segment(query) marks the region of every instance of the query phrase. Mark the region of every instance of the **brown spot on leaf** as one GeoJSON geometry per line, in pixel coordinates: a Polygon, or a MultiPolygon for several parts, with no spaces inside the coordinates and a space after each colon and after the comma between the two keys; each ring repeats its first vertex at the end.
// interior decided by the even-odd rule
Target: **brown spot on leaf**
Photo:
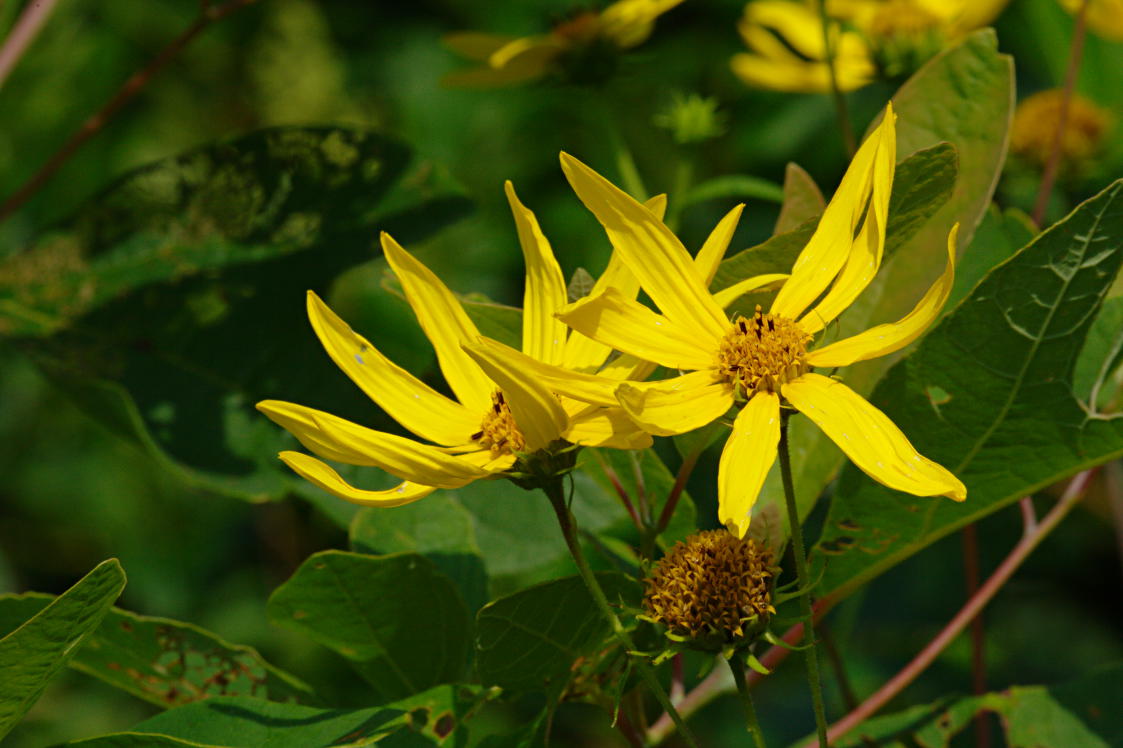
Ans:
{"type": "Polygon", "coordinates": [[[455,717],[451,712],[447,712],[439,717],[436,721],[433,728],[434,732],[438,738],[442,740],[450,735],[455,728],[456,724],[455,717]]]}

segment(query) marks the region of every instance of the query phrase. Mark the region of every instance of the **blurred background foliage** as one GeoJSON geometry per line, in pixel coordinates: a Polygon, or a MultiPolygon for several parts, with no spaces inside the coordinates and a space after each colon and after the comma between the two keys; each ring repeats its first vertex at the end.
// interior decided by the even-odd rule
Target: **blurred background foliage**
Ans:
{"type": "MultiPolygon", "coordinates": [[[[600,93],[553,83],[487,91],[443,89],[437,81],[460,63],[439,44],[442,33],[471,28],[520,35],[542,31],[574,6],[565,0],[498,3],[479,0],[356,3],[345,0],[261,0],[209,29],[186,49],[16,214],[0,226],[0,258],[15,253],[130,168],[266,126],[323,124],[371,127],[412,144],[422,165],[433,164],[475,204],[473,213],[411,246],[452,288],[519,305],[523,270],[502,182],[510,178],[541,221],[567,274],[582,266],[599,273],[609,254],[603,234],[569,189],[557,165],[557,151],[566,150],[615,178],[610,121],[621,127],[650,194],[673,190],[682,161],[692,163],[695,180],[743,173],[781,184],[789,160],[803,166],[829,195],[847,162],[828,97],[749,91],[729,71],[728,59],[742,48],[734,27],[743,5],[729,0],[689,0],[660,21],[652,38],[622,60],[619,72],[600,93]],[[694,94],[715,98],[726,125],[723,134],[700,145],[680,145],[656,122],[675,98],[694,94]]],[[[16,349],[0,348],[0,591],[62,591],[103,558],[119,557],[130,580],[118,605],[140,613],[188,620],[233,641],[250,645],[341,703],[362,704],[364,687],[341,659],[266,621],[264,600],[313,551],[346,547],[350,507],[325,499],[251,503],[212,492],[90,420],[16,349]]],[[[0,196],[23,183],[94,110],[196,16],[197,3],[186,0],[72,0],[61,5],[0,92],[0,196]]],[[[1109,503],[1098,488],[986,610],[989,686],[1061,681],[1123,654],[1120,558],[1109,503]]],[[[927,642],[964,599],[960,540],[953,535],[877,579],[827,619],[856,694],[870,693],[927,642]]],[[[52,686],[5,745],[38,746],[127,727],[157,709],[70,670],[52,686]]],[[[1053,221],[1123,172],[1123,46],[1089,34],[1077,90],[1103,110],[1115,126],[1097,159],[1063,173],[1047,215],[1053,221]]],[[[434,358],[404,306],[381,289],[384,261],[360,262],[337,279],[330,301],[338,312],[408,370],[433,370],[434,358]]],[[[996,24],[1000,50],[1015,57],[1018,98],[1061,85],[1073,22],[1054,0],[1013,0],[996,24]]],[[[799,671],[788,665],[757,691],[757,707],[767,731],[792,740],[811,729],[799,671]]],[[[910,704],[969,689],[969,650],[963,638],[906,694],[910,704]]],[[[566,706],[554,731],[558,744],[593,745],[617,740],[586,706],[566,706]]],[[[737,704],[730,697],[713,703],[694,721],[704,744],[726,745],[743,736],[737,704]]],[[[1030,211],[1039,178],[1039,168],[1014,156],[995,196],[1001,206],[1030,211]]],[[[993,568],[1017,539],[1021,525],[1012,507],[981,523],[983,570],[993,568]]],[[[751,199],[732,249],[748,248],[771,235],[779,205],[751,199]]],[[[695,248],[730,201],[710,199],[685,209],[680,234],[695,248]]],[[[876,83],[850,95],[854,123],[861,132],[893,91],[876,83]]],[[[698,479],[690,486],[703,528],[716,517],[713,487],[698,479]]],[[[299,325],[257,331],[262,338],[296,340],[314,350],[311,328],[299,325]]],[[[526,511],[526,531],[553,537],[550,514],[526,511]]],[[[8,32],[23,4],[0,1],[0,37],[8,32]]],[[[844,712],[843,696],[828,678],[831,714],[844,712]]],[[[514,725],[521,717],[517,708],[493,716],[514,725]]],[[[350,387],[341,375],[322,386],[350,387]]],[[[302,311],[301,294],[285,301],[302,311]]]]}

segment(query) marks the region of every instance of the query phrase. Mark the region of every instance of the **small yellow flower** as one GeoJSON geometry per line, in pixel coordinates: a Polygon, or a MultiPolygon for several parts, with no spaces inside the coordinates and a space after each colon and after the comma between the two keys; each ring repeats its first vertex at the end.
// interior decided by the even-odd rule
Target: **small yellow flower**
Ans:
{"type": "Polygon", "coordinates": [[[444,85],[455,87],[488,88],[524,83],[565,69],[567,58],[580,57],[582,52],[595,51],[602,47],[612,50],[625,50],[639,45],[651,35],[656,19],[684,0],[619,0],[601,11],[584,11],[555,26],[549,33],[524,37],[515,37],[479,32],[459,32],[446,35],[443,40],[446,47],[463,58],[481,64],[477,67],[451,73],[443,78],[444,85]]]}
{"type": "MultiPolygon", "coordinates": [[[[817,348],[813,339],[857,298],[874,276],[881,262],[895,162],[895,116],[889,107],[881,124],[857,152],[842,182],[769,311],[730,320],[723,310],[726,292],[709,293],[706,280],[674,234],[625,193],[573,157],[562,154],[563,167],[576,193],[603,225],[617,251],[662,314],[610,290],[573,303],[559,316],[571,327],[618,350],[687,373],[665,381],[620,384],[614,395],[630,416],[653,435],[674,435],[697,429],[725,415],[734,404],[740,407],[718,466],[719,519],[741,538],[748,529],[752,507],[777,452],[782,400],[814,421],[861,470],[888,487],[921,496],[944,495],[959,501],[966,497],[965,485],[944,468],[918,454],[907,439],[886,416],[843,383],[813,371],[815,367],[829,370],[897,351],[919,337],[936,318],[951,289],[954,276],[955,228],[948,239],[948,264],[942,276],[905,318],[817,348]]],[[[550,384],[565,394],[607,404],[603,394],[584,380],[559,381],[550,384]]],[[[743,206],[736,207],[721,222],[731,234],[743,206]]],[[[751,278],[742,283],[748,288],[759,282],[751,278]]]]}
{"type": "MultiPolygon", "coordinates": [[[[352,330],[314,293],[308,292],[308,313],[314,330],[334,362],[390,416],[427,443],[367,428],[333,415],[293,403],[269,400],[257,404],[258,409],[298,438],[305,447],[322,458],[346,464],[377,467],[404,480],[398,487],[377,491],[359,489],[346,483],[333,468],[313,456],[293,451],[282,452],[279,458],[305,479],[340,498],[359,504],[391,507],[413,502],[440,488],[456,488],[480,479],[499,477],[532,462],[535,454],[552,454],[570,444],[627,448],[645,448],[652,441],[617,407],[605,407],[558,396],[544,384],[519,372],[480,346],[481,335],[455,296],[432,272],[385,233],[381,237],[384,254],[420,324],[435,349],[441,369],[456,399],[440,394],[386,358],[372,343],[352,330]]],[[[531,360],[552,363],[566,361],[575,366],[598,369],[611,349],[573,334],[554,315],[568,303],[564,281],[549,244],[532,212],[522,205],[508,181],[506,188],[527,267],[523,320],[523,354],[531,360]]]]}
{"type": "MultiPolygon", "coordinates": [[[[1087,25],[1093,32],[1106,39],[1114,41],[1123,41],[1123,0],[1087,0],[1088,6],[1085,12],[1087,25]]],[[[1085,0],[1058,0],[1067,12],[1076,14],[1085,0]]]]}
{"type": "MultiPolygon", "coordinates": [[[[1052,152],[1061,114],[1061,107],[1064,95],[1062,89],[1052,89],[1033,94],[1019,103],[1015,111],[1011,133],[1011,151],[1039,167],[1046,165],[1052,152]]],[[[1075,166],[1093,156],[1102,145],[1104,138],[1112,124],[1110,114],[1089,100],[1073,92],[1069,100],[1067,120],[1061,144],[1061,154],[1064,164],[1075,166]]]]}
{"type": "MultiPolygon", "coordinates": [[[[991,22],[1010,0],[835,0],[827,2],[835,71],[840,90],[848,91],[863,87],[880,74],[890,78],[908,73],[947,43],[991,22]]],[[[818,0],[763,0],[747,4],[738,28],[750,52],[735,55],[731,61],[732,70],[749,86],[779,91],[821,93],[832,90],[818,0]]]]}

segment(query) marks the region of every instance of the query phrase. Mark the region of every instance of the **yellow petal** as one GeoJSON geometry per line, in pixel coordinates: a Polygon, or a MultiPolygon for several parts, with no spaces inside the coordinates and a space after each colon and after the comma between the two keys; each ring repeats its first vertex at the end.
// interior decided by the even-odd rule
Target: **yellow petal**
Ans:
{"type": "Polygon", "coordinates": [[[629,48],[644,42],[652,34],[655,18],[680,4],[684,0],[619,0],[603,10],[599,18],[601,34],[622,48],[629,48]]]}
{"type": "Polygon", "coordinates": [[[571,413],[569,428],[563,436],[568,442],[591,447],[608,447],[622,449],[643,449],[652,446],[652,437],[641,428],[619,407],[603,407],[581,403],[575,403],[578,407],[566,407],[571,413]]]}
{"type": "Polygon", "coordinates": [[[561,156],[563,169],[576,193],[604,227],[614,248],[662,312],[670,319],[689,329],[704,344],[708,339],[716,346],[729,322],[720,308],[711,297],[689,254],[671,231],[646,208],[591,169],[564,152],[561,156]]]}
{"type": "Polygon", "coordinates": [[[786,281],[790,276],[786,274],[764,274],[746,279],[715,293],[714,298],[725,309],[744,294],[786,281]]]}
{"type": "Polygon", "coordinates": [[[281,401],[265,400],[256,405],[257,409],[298,439],[303,446],[323,458],[346,464],[372,467],[379,463],[366,453],[357,451],[336,441],[328,434],[321,432],[308,409],[281,401]]]}
{"type": "Polygon", "coordinates": [[[798,322],[808,334],[814,334],[831,322],[854,301],[867,286],[879,269],[884,250],[888,212],[896,160],[895,127],[888,127],[883,129],[874,158],[872,181],[872,192],[859,235],[852,245],[844,267],[823,299],[798,322]]]}
{"type": "Polygon", "coordinates": [[[544,363],[499,342],[486,337],[481,336],[475,348],[485,352],[487,356],[503,364],[508,371],[517,372],[524,378],[531,378],[539,381],[548,389],[559,394],[579,401],[607,406],[616,406],[615,390],[619,382],[602,376],[572,371],[559,366],[544,363]]]}
{"type": "Polygon", "coordinates": [[[875,158],[885,139],[893,134],[895,117],[890,104],[881,123],[856,153],[838,189],[826,209],[812,237],[793,265],[792,276],[780,291],[771,309],[772,313],[796,320],[827,288],[842,268],[850,255],[856,230],[867,205],[874,179],[875,158]]]}
{"type": "Polygon", "coordinates": [[[374,465],[406,481],[443,488],[455,488],[487,475],[485,471],[436,447],[422,444],[401,436],[372,430],[333,415],[304,406],[278,401],[262,401],[256,407],[272,420],[285,428],[304,443],[305,439],[337,445],[340,453],[362,455],[363,462],[345,460],[354,464],[374,465]]]}
{"type": "Polygon", "coordinates": [[[664,193],[653,196],[647,200],[642,204],[650,211],[661,221],[664,219],[668,203],[668,196],[664,193]]]}
{"type": "Polygon", "coordinates": [[[502,392],[510,409],[515,421],[526,440],[526,451],[533,452],[543,448],[560,437],[568,425],[568,417],[559,400],[548,386],[525,371],[511,365],[505,357],[496,354],[493,346],[477,345],[465,347],[466,352],[486,371],[502,392]]]}
{"type": "Polygon", "coordinates": [[[728,384],[715,380],[714,371],[697,371],[663,381],[643,383],[622,383],[617,390],[617,396],[621,405],[630,417],[651,434],[665,436],[685,433],[708,424],[725,414],[733,403],[733,396],[728,384]]]}
{"type": "Polygon", "coordinates": [[[735,419],[732,432],[723,449],[719,464],[718,479],[718,520],[740,538],[744,537],[750,524],[752,510],[768,472],[776,458],[780,431],[780,408],[778,395],[770,392],[758,392],[752,396],[735,419]]]}
{"type": "Polygon", "coordinates": [[[553,35],[540,35],[513,39],[502,47],[493,52],[487,61],[490,67],[497,70],[516,70],[537,75],[543,74],[558,55],[565,51],[567,45],[553,35]]]}
{"type": "Polygon", "coordinates": [[[506,181],[505,190],[515,220],[526,267],[526,277],[523,312],[523,352],[545,363],[561,364],[568,332],[564,323],[555,318],[555,313],[568,304],[566,284],[549,242],[543,233],[534,214],[519,201],[511,182],[506,181]]]}
{"type": "Polygon", "coordinates": [[[744,204],[739,204],[726,214],[712,231],[695,257],[694,264],[707,287],[711,282],[728,248],[737,227],[738,222],[744,208],[744,204]]]}
{"type": "Polygon", "coordinates": [[[489,59],[494,53],[514,40],[514,38],[509,36],[482,32],[469,31],[465,32],[453,32],[442,37],[441,41],[443,46],[461,57],[475,61],[483,62],[489,59]]]}
{"type": "Polygon", "coordinates": [[[355,488],[343,480],[334,469],[312,457],[298,452],[286,451],[279,454],[280,459],[295,472],[311,483],[341,499],[361,505],[390,508],[404,505],[425,497],[434,491],[435,487],[417,484],[406,481],[394,488],[383,490],[364,490],[355,488]]]}
{"type": "Polygon", "coordinates": [[[314,330],[330,357],[363,391],[394,419],[418,436],[443,445],[459,444],[478,427],[481,415],[440,394],[389,360],[367,340],[356,333],[313,292],[309,291],[307,297],[308,315],[314,330]]]}
{"type": "Polygon", "coordinates": [[[440,85],[446,88],[460,88],[483,89],[497,88],[521,84],[538,78],[543,75],[543,71],[528,68],[512,67],[496,69],[486,65],[473,68],[453,71],[444,75],[440,80],[440,85]]]}
{"type": "Polygon", "coordinates": [[[489,450],[480,450],[478,443],[473,443],[474,451],[458,455],[459,458],[471,464],[479,467],[490,473],[500,473],[505,471],[515,463],[518,458],[513,454],[502,454],[496,458],[489,450]]]}
{"type": "Polygon", "coordinates": [[[626,298],[613,288],[598,295],[586,297],[571,305],[558,315],[561,320],[579,332],[625,353],[675,369],[703,369],[712,365],[717,351],[718,341],[699,340],[694,328],[679,324],[635,301],[626,298]]]}
{"type": "Polygon", "coordinates": [[[807,354],[806,362],[813,367],[830,368],[846,366],[856,362],[886,355],[902,348],[916,339],[937,319],[954,285],[954,275],[956,244],[958,229],[957,223],[948,235],[948,260],[944,273],[930,288],[913,310],[897,322],[879,325],[853,336],[833,343],[807,354]]]}
{"type": "Polygon", "coordinates": [[[887,416],[841,382],[810,372],[782,386],[782,394],[791,404],[817,424],[831,440],[835,442],[853,463],[873,479],[893,489],[919,496],[943,495],[958,501],[966,499],[966,489],[962,482],[946,469],[918,453],[905,436],[887,416]]]}
{"type": "Polygon", "coordinates": [[[475,362],[462,349],[462,344],[474,344],[480,333],[451,291],[426,267],[412,256],[387,234],[381,236],[383,249],[388,262],[401,283],[407,299],[425,333],[433,345],[443,374],[459,400],[471,410],[483,414],[490,406],[494,385],[475,362]]]}
{"type": "Polygon", "coordinates": [[[785,0],[757,0],[746,5],[744,15],[741,22],[742,26],[763,26],[773,31],[789,46],[804,58],[823,60],[826,56],[824,46],[823,31],[820,13],[806,5],[785,0]]]}

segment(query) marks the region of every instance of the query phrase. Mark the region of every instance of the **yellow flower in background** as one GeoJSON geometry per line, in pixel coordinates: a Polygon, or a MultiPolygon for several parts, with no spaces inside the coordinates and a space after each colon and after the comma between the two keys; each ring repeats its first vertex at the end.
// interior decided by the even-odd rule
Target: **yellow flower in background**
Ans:
{"type": "Polygon", "coordinates": [[[463,58],[481,64],[476,67],[447,74],[442,81],[446,86],[482,88],[521,84],[564,69],[567,58],[585,51],[606,47],[611,50],[624,50],[639,45],[651,35],[656,19],[684,0],[620,0],[601,11],[584,11],[557,25],[546,34],[523,37],[515,37],[479,32],[459,32],[446,35],[443,40],[446,47],[463,58]]]}
{"type": "MultiPolygon", "coordinates": [[[[1123,41],[1123,0],[1088,0],[1088,6],[1085,12],[1086,22],[1089,28],[1101,37],[1114,41],[1123,41]]],[[[1076,14],[1085,0],[1058,0],[1064,9],[1070,13],[1076,14]]]]}
{"type": "MultiPolygon", "coordinates": [[[[879,325],[854,336],[813,348],[814,338],[856,299],[876,274],[882,258],[895,163],[895,116],[889,107],[882,122],[857,152],[839,187],[769,311],[730,320],[678,239],[649,211],[584,164],[563,153],[563,167],[576,193],[603,225],[616,250],[662,313],[609,290],[574,303],[559,316],[572,328],[618,350],[686,373],[665,381],[620,384],[615,395],[629,415],[653,435],[674,435],[700,428],[725,415],[734,404],[740,406],[718,467],[719,520],[742,538],[749,526],[752,506],[777,453],[782,401],[808,416],[870,477],[894,489],[921,496],[943,495],[961,501],[967,496],[964,484],[944,468],[920,455],[888,417],[843,383],[813,371],[814,367],[827,370],[895,352],[919,337],[936,318],[950,291],[954,277],[955,228],[948,239],[948,263],[944,273],[910,313],[895,323],[879,325]]],[[[566,394],[597,402],[599,393],[575,380],[566,394]]],[[[740,205],[722,220],[731,232],[740,214],[740,205]]]]}
{"type": "MultiPolygon", "coordinates": [[[[494,478],[518,468],[522,457],[559,445],[559,440],[581,445],[638,448],[649,446],[652,440],[617,407],[604,407],[558,396],[540,382],[519,373],[479,348],[480,333],[454,295],[433,273],[385,233],[381,236],[384,254],[420,324],[436,352],[440,368],[456,399],[446,397],[390,361],[370,342],[353,330],[314,293],[308,292],[308,314],[316,334],[333,361],[385,412],[426,443],[393,434],[376,431],[309,407],[269,399],[258,404],[258,409],[290,432],[309,450],[325,459],[352,465],[377,467],[404,480],[389,490],[363,490],[350,485],[331,467],[317,458],[295,451],[282,452],[279,458],[305,479],[340,498],[359,504],[391,507],[413,502],[440,488],[457,488],[479,479],[494,478]]],[[[597,343],[582,344],[554,315],[569,302],[560,270],[533,214],[519,202],[509,182],[506,187],[527,264],[522,352],[531,359],[555,363],[568,354],[569,359],[598,368],[611,350],[597,343]]]]}
{"type": "MultiPolygon", "coordinates": [[[[828,0],[826,11],[832,22],[830,33],[839,88],[844,92],[862,87],[880,75],[890,78],[908,74],[948,43],[993,21],[1009,0],[828,0]]],[[[822,24],[817,0],[763,0],[747,4],[738,28],[749,51],[732,57],[731,69],[749,86],[788,92],[829,92],[830,80],[822,24]]]]}
{"type": "MultiPolygon", "coordinates": [[[[1036,93],[1019,102],[1015,111],[1011,131],[1011,152],[1042,168],[1048,161],[1053,149],[1061,114],[1064,92],[1059,88],[1036,93]]],[[[1061,144],[1062,162],[1071,168],[1089,160],[1100,149],[1112,124],[1111,115],[1093,102],[1072,91],[1069,101],[1067,119],[1061,144]]]]}

